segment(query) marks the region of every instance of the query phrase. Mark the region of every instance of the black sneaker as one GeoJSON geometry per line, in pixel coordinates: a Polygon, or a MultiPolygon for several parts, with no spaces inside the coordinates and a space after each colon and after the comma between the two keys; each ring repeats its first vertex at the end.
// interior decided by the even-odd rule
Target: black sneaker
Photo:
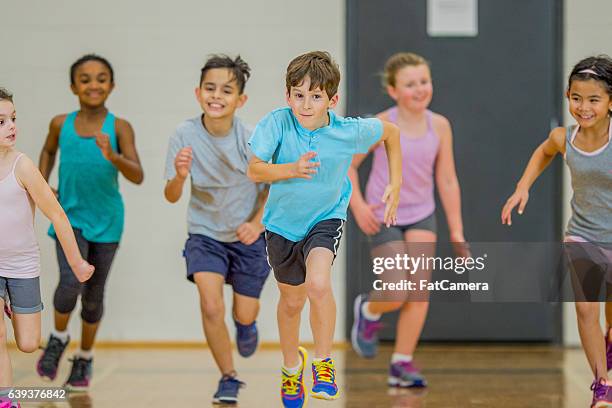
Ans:
{"type": "Polygon", "coordinates": [[[70,341],[69,336],[64,344],[58,337],[56,337],[51,334],[44,350],[43,354],[38,361],[37,366],[38,375],[44,378],[47,378],[52,381],[56,378],[59,362],[64,351],[70,341]]]}
{"type": "Polygon", "coordinates": [[[237,378],[225,375],[220,379],[217,391],[214,395],[213,400],[213,404],[236,404],[238,400],[238,395],[239,389],[247,385],[243,382],[238,380],[237,378]]]}
{"type": "Polygon", "coordinates": [[[79,357],[75,357],[71,360],[73,364],[70,375],[64,386],[67,391],[74,392],[84,392],[88,390],[92,374],[92,367],[93,359],[87,359],[79,357]]]}

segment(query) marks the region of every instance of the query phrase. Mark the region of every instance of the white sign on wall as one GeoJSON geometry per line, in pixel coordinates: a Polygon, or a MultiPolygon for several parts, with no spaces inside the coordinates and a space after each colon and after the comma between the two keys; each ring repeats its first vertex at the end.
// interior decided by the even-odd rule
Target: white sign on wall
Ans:
{"type": "Polygon", "coordinates": [[[478,35],[478,0],[427,0],[427,32],[429,36],[436,37],[473,37],[478,35]]]}

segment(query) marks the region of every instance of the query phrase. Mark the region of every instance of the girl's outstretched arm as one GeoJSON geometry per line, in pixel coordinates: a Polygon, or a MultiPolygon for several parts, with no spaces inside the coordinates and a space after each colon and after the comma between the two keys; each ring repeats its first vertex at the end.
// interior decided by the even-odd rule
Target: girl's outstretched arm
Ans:
{"type": "Polygon", "coordinates": [[[465,242],[461,208],[461,193],[456,171],[453,149],[453,141],[451,125],[447,119],[442,116],[436,115],[434,119],[434,125],[439,136],[440,140],[440,145],[435,168],[437,190],[440,196],[441,202],[445,212],[449,228],[450,238],[451,242],[465,242]]]}
{"type": "Polygon", "coordinates": [[[19,181],[30,195],[35,203],[52,223],[70,266],[79,281],[83,282],[89,279],[94,271],[94,267],[88,264],[82,257],[79,251],[75,237],[72,228],[66,215],[49,186],[30,158],[24,155],[18,162],[16,168],[16,175],[19,181]]]}
{"type": "Polygon", "coordinates": [[[62,126],[67,115],[58,115],[51,120],[47,137],[39,157],[39,168],[42,175],[47,182],[54,166],[59,143],[59,139],[62,126]]]}
{"type": "Polygon", "coordinates": [[[511,217],[513,209],[518,205],[518,213],[522,214],[529,198],[529,190],[535,181],[558,153],[565,154],[565,128],[559,127],[551,131],[548,138],[534,151],[518,183],[515,191],[505,204],[502,210],[501,216],[502,224],[512,225],[511,217]]]}

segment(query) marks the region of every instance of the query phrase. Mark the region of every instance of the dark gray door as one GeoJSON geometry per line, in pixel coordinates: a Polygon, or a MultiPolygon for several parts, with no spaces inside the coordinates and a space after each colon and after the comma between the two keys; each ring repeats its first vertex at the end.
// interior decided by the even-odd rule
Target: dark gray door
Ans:
{"type": "MultiPolygon", "coordinates": [[[[551,242],[561,239],[561,160],[556,160],[534,185],[526,213],[510,228],[500,225],[500,209],[519,177],[531,153],[560,119],[563,92],[561,47],[562,5],[561,0],[479,0],[478,36],[469,38],[433,38],[426,34],[426,0],[347,0],[347,103],[349,115],[373,114],[390,106],[392,102],[381,89],[379,75],[387,58],[397,51],[412,51],[424,56],[431,62],[434,85],[434,96],[431,109],[446,116],[452,123],[457,170],[461,185],[466,239],[476,242],[532,241],[551,242]]],[[[544,303],[469,304],[471,303],[432,303],[423,336],[427,340],[496,340],[559,341],[561,330],[561,307],[544,303]]],[[[350,218],[347,227],[347,290],[348,332],[352,318],[352,300],[359,290],[356,277],[371,274],[365,238],[350,218]]],[[[448,233],[443,212],[438,202],[439,241],[448,241],[448,233]]],[[[438,245],[438,255],[451,255],[449,245],[442,242],[438,245]]],[[[365,163],[360,172],[362,183],[367,177],[370,163],[365,163]]],[[[388,328],[382,338],[393,339],[394,331],[388,328]]],[[[395,316],[385,317],[394,321],[395,316]]]]}

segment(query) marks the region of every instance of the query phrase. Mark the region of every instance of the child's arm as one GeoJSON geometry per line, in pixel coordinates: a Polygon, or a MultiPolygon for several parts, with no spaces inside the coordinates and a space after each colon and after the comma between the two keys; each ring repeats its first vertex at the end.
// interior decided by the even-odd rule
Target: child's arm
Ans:
{"type": "Polygon", "coordinates": [[[117,118],[116,123],[116,131],[118,144],[120,153],[114,151],[111,145],[109,136],[100,131],[95,134],[96,139],[96,143],[100,149],[104,158],[110,162],[130,181],[136,184],[141,184],[144,178],[144,174],[135,145],[135,137],[133,129],[127,121],[117,118]]]}
{"type": "Polygon", "coordinates": [[[461,208],[461,197],[460,186],[457,178],[453,150],[453,142],[451,126],[448,120],[442,116],[436,115],[434,118],[434,124],[436,131],[440,138],[440,145],[438,155],[436,159],[436,184],[448,223],[451,242],[465,242],[463,231],[463,226],[461,208]]]}
{"type": "Polygon", "coordinates": [[[70,266],[79,281],[83,282],[89,279],[94,271],[94,267],[88,264],[82,257],[79,251],[75,237],[72,228],[66,215],[52,191],[34,164],[29,158],[24,156],[19,161],[16,168],[16,173],[17,177],[32,198],[35,203],[52,223],[63,250],[70,266]]]}
{"type": "MultiPolygon", "coordinates": [[[[353,156],[353,159],[348,171],[348,175],[353,189],[350,201],[350,207],[357,223],[360,229],[367,235],[374,235],[380,231],[380,225],[374,214],[373,210],[374,210],[384,205],[383,203],[375,204],[368,204],[363,196],[360,185],[358,170],[359,167],[369,154],[358,153],[353,156]]],[[[370,150],[375,149],[378,144],[377,142],[370,150]]]]}
{"type": "Polygon", "coordinates": [[[172,179],[167,182],[164,191],[165,198],[171,203],[177,202],[180,198],[182,194],[184,183],[189,174],[193,158],[192,149],[191,147],[185,147],[180,149],[175,158],[174,163],[176,174],[172,179]]]}
{"type": "Polygon", "coordinates": [[[511,217],[513,209],[518,205],[518,215],[522,214],[529,198],[529,190],[535,181],[544,170],[551,162],[557,153],[565,154],[565,129],[561,127],[553,129],[550,133],[549,137],[534,151],[522,176],[518,183],[515,191],[505,204],[502,210],[501,218],[503,224],[512,225],[511,217]]]}
{"type": "Polygon", "coordinates": [[[257,206],[255,211],[250,220],[240,225],[236,231],[238,239],[245,245],[251,245],[257,240],[264,229],[262,222],[265,204],[269,193],[269,187],[267,184],[264,189],[257,195],[257,206]]]}
{"type": "Polygon", "coordinates": [[[58,148],[61,128],[66,117],[66,115],[58,115],[51,120],[47,137],[44,144],[39,157],[39,169],[45,181],[48,181],[55,162],[56,155],[58,148]]]}
{"type": "Polygon", "coordinates": [[[249,164],[247,175],[252,181],[259,183],[263,182],[268,183],[294,178],[312,179],[311,175],[317,172],[316,168],[320,166],[319,162],[309,161],[316,156],[316,152],[310,151],[301,156],[299,160],[293,163],[277,164],[269,163],[255,156],[252,157],[249,164]]]}
{"type": "Polygon", "coordinates": [[[382,199],[383,202],[386,203],[384,215],[384,223],[388,226],[396,224],[396,214],[399,201],[399,196],[402,179],[402,161],[399,129],[396,125],[382,120],[383,128],[383,133],[380,139],[384,144],[387,156],[389,172],[389,183],[385,189],[382,199]]]}

